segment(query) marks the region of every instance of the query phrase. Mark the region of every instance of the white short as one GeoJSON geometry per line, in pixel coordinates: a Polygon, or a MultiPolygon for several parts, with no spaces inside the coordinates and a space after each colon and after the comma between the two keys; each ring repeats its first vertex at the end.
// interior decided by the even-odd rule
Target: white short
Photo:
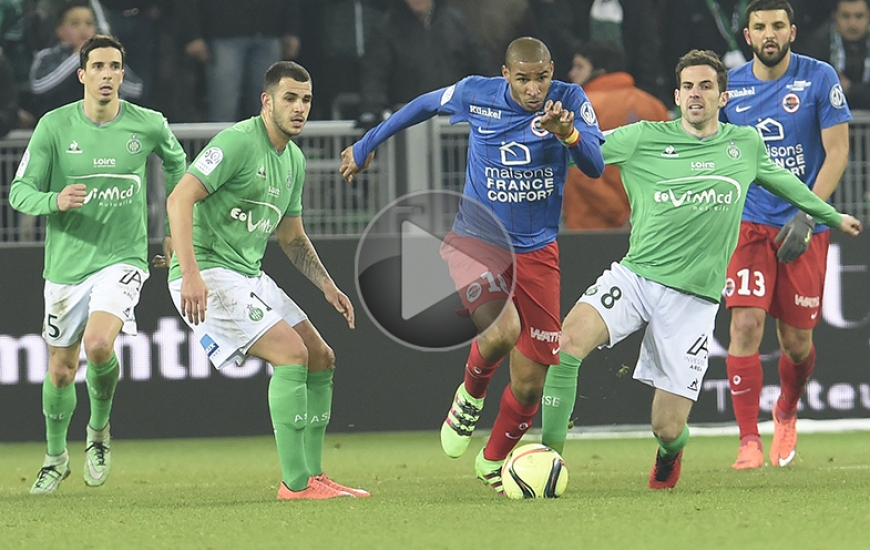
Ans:
{"type": "Polygon", "coordinates": [[[137,334],[134,310],[139,301],[142,286],[149,276],[148,272],[127,264],[116,264],[105,268],[93,274],[77,285],[64,285],[46,281],[44,287],[45,314],[43,326],[43,337],[50,347],[69,347],[80,342],[90,315],[97,311],[107,312],[123,320],[122,332],[129,334],[137,334]]]}
{"type": "Polygon", "coordinates": [[[633,377],[646,384],[696,401],[708,366],[708,340],[713,332],[718,305],[702,298],[673,289],[639,276],[621,264],[615,263],[605,271],[578,301],[593,306],[602,317],[609,331],[610,341],[606,346],[611,347],[641,328],[646,327],[639,357],[633,377]]]}
{"type": "MultiPolygon", "coordinates": [[[[249,277],[225,268],[209,268],[200,273],[209,290],[205,321],[193,326],[185,316],[184,320],[193,331],[196,338],[215,367],[219,369],[232,362],[240,363],[244,361],[251,346],[274,325],[284,319],[291,327],[307,320],[307,315],[265,272],[257,277],[249,277]]],[[[181,313],[181,292],[182,278],[169,282],[170,293],[177,310],[181,313]]]]}

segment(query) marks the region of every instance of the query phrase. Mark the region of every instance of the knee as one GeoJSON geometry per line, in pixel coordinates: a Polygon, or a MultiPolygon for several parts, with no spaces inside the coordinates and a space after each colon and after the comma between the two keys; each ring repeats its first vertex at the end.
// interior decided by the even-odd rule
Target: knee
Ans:
{"type": "Polygon", "coordinates": [[[668,443],[677,439],[682,433],[686,423],[673,422],[673,421],[656,422],[654,421],[652,426],[653,432],[659,439],[668,443]]]}
{"type": "Polygon", "coordinates": [[[793,362],[799,362],[806,358],[809,354],[812,346],[812,336],[810,331],[795,331],[793,332],[782,332],[780,342],[783,353],[793,362]]]}
{"type": "Polygon", "coordinates": [[[481,339],[487,343],[488,347],[492,349],[495,355],[501,357],[508,353],[515,345],[520,336],[521,324],[518,313],[514,307],[508,305],[497,319],[493,319],[493,323],[481,335],[481,339]]]}
{"type": "Polygon", "coordinates": [[[88,333],[84,335],[83,343],[88,360],[95,364],[103,364],[109,361],[113,352],[114,341],[101,334],[88,333]]]}
{"type": "Polygon", "coordinates": [[[329,369],[335,367],[335,355],[333,350],[329,345],[324,344],[315,351],[310,349],[308,362],[309,370],[314,371],[329,369]]]}
{"type": "Polygon", "coordinates": [[[78,368],[78,361],[71,361],[55,357],[52,357],[49,362],[49,379],[54,386],[58,388],[62,388],[74,383],[78,368]]]}
{"type": "Polygon", "coordinates": [[[524,380],[513,380],[511,386],[511,390],[514,396],[519,403],[527,407],[541,402],[543,394],[543,384],[528,379],[524,380]]]}
{"type": "Polygon", "coordinates": [[[733,309],[730,326],[730,330],[732,339],[757,340],[759,344],[763,335],[764,323],[764,312],[747,311],[739,309],[733,309]]]}

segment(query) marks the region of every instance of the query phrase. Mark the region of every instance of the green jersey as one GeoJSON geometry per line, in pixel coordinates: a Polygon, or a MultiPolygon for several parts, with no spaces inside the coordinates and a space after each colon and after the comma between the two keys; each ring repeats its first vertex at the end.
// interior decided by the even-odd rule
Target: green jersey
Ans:
{"type": "Polygon", "coordinates": [[[619,166],[631,207],[630,222],[632,226],[628,253],[620,262],[638,275],[672,288],[719,303],[725,282],[727,266],[738,240],[741,217],[748,187],[752,181],[794,204],[822,222],[835,227],[840,224],[841,216],[835,209],[817,197],[795,176],[769,159],[762,139],[756,128],[720,123],[718,133],[701,140],[685,131],[679,119],[671,122],[639,122],[619,128],[608,134],[602,152],[606,163],[619,166]]]}
{"type": "MultiPolygon", "coordinates": [[[[281,153],[277,152],[269,139],[261,115],[236,124],[215,136],[187,170],[202,182],[210,194],[194,205],[193,224],[193,241],[195,256],[200,269],[224,267],[247,276],[258,276],[268,240],[284,216],[300,216],[302,211],[302,192],[305,170],[305,159],[300,149],[291,141],[281,153]]],[[[169,281],[181,277],[181,271],[176,257],[172,258],[169,281]]]]}
{"type": "Polygon", "coordinates": [[[41,118],[25,151],[11,186],[9,200],[12,207],[28,215],[47,215],[44,279],[59,284],[78,284],[92,274],[110,265],[126,263],[148,271],[147,199],[146,172],[149,153],[156,153],[163,161],[168,194],[184,173],[186,156],[162,114],[122,101],[117,118],[103,124],[96,124],[85,116],[82,100],[51,111],[41,118]],[[82,207],[60,212],[57,203],[58,194],[70,184],[86,184],[87,194],[82,207]]]}

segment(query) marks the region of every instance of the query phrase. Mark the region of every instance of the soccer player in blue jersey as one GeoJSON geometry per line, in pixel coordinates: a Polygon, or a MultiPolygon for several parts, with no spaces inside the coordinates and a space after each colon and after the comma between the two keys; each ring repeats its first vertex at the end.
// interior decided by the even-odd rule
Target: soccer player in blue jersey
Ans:
{"type": "MultiPolygon", "coordinates": [[[[508,273],[483,273],[478,280],[457,289],[481,334],[473,341],[463,379],[441,430],[442,447],[447,455],[455,458],[464,454],[480,414],[489,382],[501,360],[510,353],[511,384],[502,393],[500,409],[489,440],[474,462],[477,475],[501,493],[500,467],[507,455],[530,426],[540,402],[548,365],[558,363],[560,324],[560,286],[557,237],[564,185],[570,159],[589,177],[600,177],[604,167],[600,147],[603,139],[591,104],[580,86],[552,80],[554,66],[547,46],[538,39],[527,37],[514,40],[507,49],[501,77],[467,77],[454,85],[419,96],[342,153],[341,173],[348,181],[369,163],[376,147],[401,130],[439,114],[451,115],[451,122],[470,122],[468,160],[464,193],[489,207],[506,229],[516,253],[515,271],[508,273]],[[464,291],[473,284],[481,293],[464,291]]],[[[462,205],[442,253],[458,286],[467,256],[449,253],[449,249],[463,249],[478,233],[472,216],[464,215],[462,205]]]]}
{"type": "MultiPolygon", "coordinates": [[[[733,405],[740,433],[740,451],[732,467],[739,470],[764,466],[764,454],[757,426],[762,385],[762,361],[759,353],[766,313],[776,318],[781,354],[779,359],[780,395],[773,409],[774,433],[769,455],[771,466],[785,467],[794,459],[797,436],[796,421],[797,406],[816,361],[811,332],[818,322],[825,277],[829,235],[828,226],[816,225],[813,219],[782,199],[757,186],[752,186],[747,197],[738,245],[729,265],[726,288],[726,306],[731,309],[730,341],[726,363],[733,405]]],[[[754,52],[752,61],[729,72],[728,102],[721,111],[721,119],[730,123],[755,126],[762,135],[772,160],[792,171],[821,198],[827,201],[836,188],[848,162],[848,121],[852,118],[838,76],[830,65],[789,51],[796,34],[792,7],[786,0],[754,0],[747,8],[744,35],[754,52]]]]}

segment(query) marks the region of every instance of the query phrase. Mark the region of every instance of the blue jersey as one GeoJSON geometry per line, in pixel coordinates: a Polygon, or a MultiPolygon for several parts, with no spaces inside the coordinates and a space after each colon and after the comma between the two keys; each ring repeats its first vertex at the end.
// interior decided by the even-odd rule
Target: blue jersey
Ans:
{"type": "MultiPolygon", "coordinates": [[[[517,252],[532,252],[555,241],[559,229],[564,185],[570,158],[591,177],[599,177],[604,167],[599,145],[604,141],[590,102],[580,86],[553,80],[545,100],[561,101],[563,108],[575,112],[574,125],[581,134],[580,144],[570,149],[539,125],[543,112],[527,112],[512,98],[508,81],[504,78],[471,76],[449,87],[418,97],[370,132],[354,146],[355,161],[359,166],[374,148],[399,130],[438,114],[449,114],[451,123],[468,122],[470,127],[464,195],[472,197],[487,207],[504,226],[517,252]]],[[[457,234],[488,239],[479,221],[461,204],[453,229],[457,234]]]]}
{"type": "MultiPolygon", "coordinates": [[[[821,130],[849,121],[852,117],[836,72],[829,64],[792,52],[788,68],[783,76],[773,81],[763,81],[753,76],[752,61],[729,71],[728,102],[720,112],[720,119],[734,124],[754,126],[761,134],[771,159],[796,175],[812,189],[826,156],[821,137],[821,130]]],[[[797,208],[756,184],[749,187],[742,220],[780,227],[795,215],[797,208]]],[[[819,224],[814,231],[825,231],[827,227],[819,224]]]]}

